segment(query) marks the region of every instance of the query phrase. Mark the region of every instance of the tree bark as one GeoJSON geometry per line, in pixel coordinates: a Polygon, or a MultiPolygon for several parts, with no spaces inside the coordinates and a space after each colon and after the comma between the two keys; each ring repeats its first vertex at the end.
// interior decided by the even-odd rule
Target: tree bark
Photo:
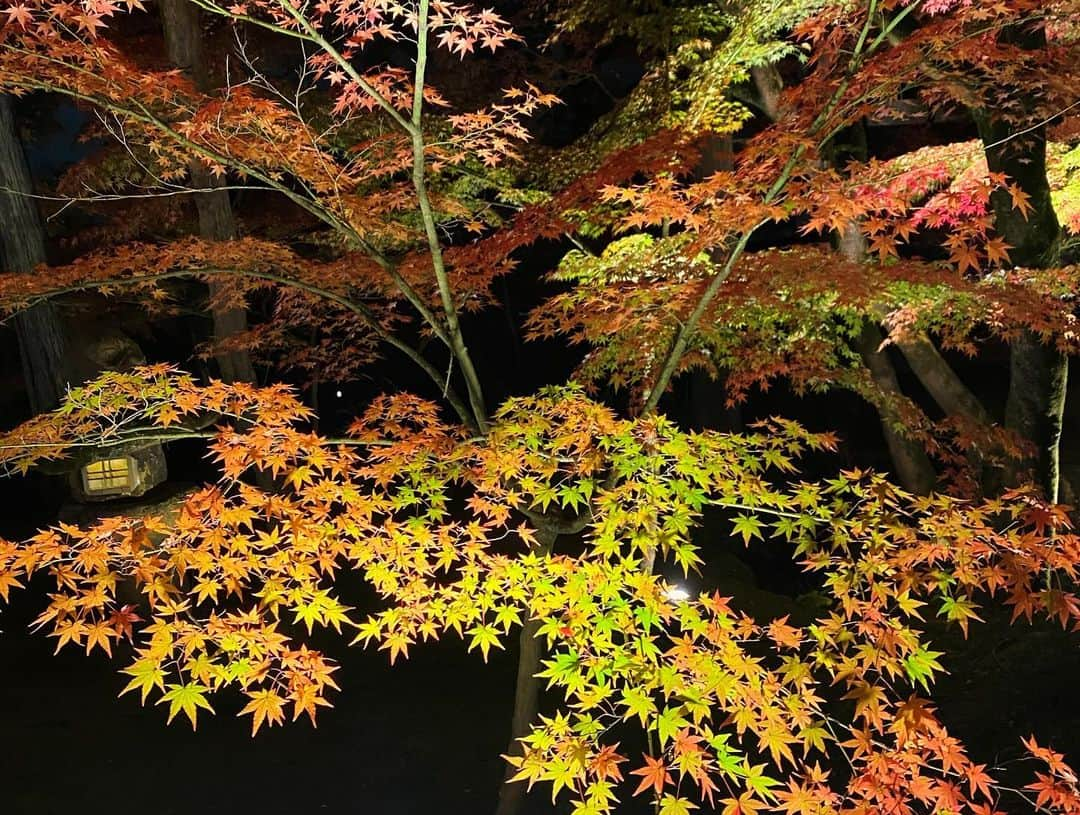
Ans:
{"type": "MultiPolygon", "coordinates": [[[[881,429],[898,479],[907,491],[920,495],[931,493],[936,481],[936,472],[922,445],[914,439],[904,435],[900,429],[901,419],[886,403],[874,405],[878,410],[881,429]]],[[[885,336],[875,321],[867,320],[855,342],[855,346],[878,388],[888,397],[904,397],[893,364],[881,346],[885,336]]],[[[866,240],[857,223],[850,221],[842,231],[835,235],[835,242],[838,253],[848,260],[862,263],[866,258],[866,240]]]]}
{"type": "MultiPolygon", "coordinates": [[[[1060,247],[1060,226],[1052,204],[1046,169],[1046,128],[1033,109],[1031,124],[1005,121],[991,109],[972,111],[991,172],[1004,174],[1027,195],[1032,211],[1025,214],[1013,206],[1012,198],[1006,190],[997,189],[992,196],[995,230],[1011,247],[1009,253],[1011,265],[1043,269],[1057,264],[1060,247]]],[[[1027,438],[1036,446],[1037,452],[1033,462],[1039,482],[1049,500],[1057,501],[1060,475],[1060,438],[1064,407],[1068,365],[1068,358],[1042,343],[1036,335],[1026,332],[1011,348],[1010,385],[1006,409],[1006,426],[1027,438]]],[[[1045,29],[1026,27],[1003,30],[1000,39],[1029,50],[1046,48],[1045,29]]]]}
{"type": "MultiPolygon", "coordinates": [[[[160,0],[162,22],[170,63],[188,73],[199,90],[205,92],[210,90],[210,79],[204,57],[199,8],[189,0],[160,0]]],[[[238,236],[227,189],[219,189],[195,194],[201,238],[218,241],[230,240],[238,236]]],[[[215,355],[220,374],[226,382],[256,382],[256,375],[248,353],[241,351],[222,351],[215,355]]],[[[247,328],[246,313],[240,309],[212,309],[213,335],[219,341],[244,332],[247,328]]],[[[201,161],[193,160],[190,166],[191,183],[195,188],[207,190],[220,185],[201,161]]],[[[209,288],[211,299],[221,290],[219,283],[210,282],[209,288]]]]}
{"type": "MultiPolygon", "coordinates": [[[[0,95],[0,211],[2,262],[4,271],[29,273],[37,266],[46,262],[44,227],[32,196],[33,188],[28,165],[16,130],[11,100],[5,95],[0,95]]],[[[52,409],[62,400],[68,380],[66,337],[60,317],[52,303],[42,303],[17,314],[13,320],[17,335],[24,380],[31,409],[36,414],[52,409]]]]}
{"type": "Polygon", "coordinates": [[[993,419],[982,403],[967,387],[940,353],[929,337],[924,335],[916,338],[897,341],[893,343],[900,351],[915,375],[941,409],[949,416],[962,416],[985,425],[992,425],[993,419]]]}
{"type": "MultiPolygon", "coordinates": [[[[517,740],[529,734],[531,726],[536,720],[539,710],[540,681],[537,677],[545,649],[542,641],[536,636],[541,624],[538,620],[527,619],[522,626],[519,639],[519,655],[510,741],[506,755],[522,756],[522,744],[517,740]]],[[[504,782],[500,788],[496,815],[515,815],[520,809],[527,789],[524,781],[513,782],[509,780],[517,771],[511,766],[507,767],[504,782]]],[[[541,527],[536,532],[537,543],[533,550],[542,557],[550,554],[558,536],[556,533],[541,527]]]]}
{"type": "MultiPolygon", "coordinates": [[[[885,405],[877,405],[882,430],[898,478],[904,488],[915,494],[924,495],[932,491],[936,481],[936,472],[922,445],[902,433],[897,427],[901,424],[900,417],[885,405]]],[[[867,320],[855,344],[876,385],[888,396],[903,396],[892,364],[880,346],[884,338],[882,331],[875,323],[867,320]]]]}
{"type": "Polygon", "coordinates": [[[1053,348],[1042,343],[1036,335],[1026,332],[1011,345],[1010,372],[1010,387],[1006,409],[1006,427],[1019,433],[1033,444],[1036,450],[1034,462],[1039,483],[1047,499],[1053,502],[1058,502],[1061,480],[1060,442],[1064,417],[1068,371],[1068,358],[1053,348]]]}
{"type": "Polygon", "coordinates": [[[780,116],[780,99],[783,88],[783,80],[775,66],[771,64],[755,66],[750,69],[751,79],[757,92],[760,109],[771,121],[776,122],[780,116]]]}

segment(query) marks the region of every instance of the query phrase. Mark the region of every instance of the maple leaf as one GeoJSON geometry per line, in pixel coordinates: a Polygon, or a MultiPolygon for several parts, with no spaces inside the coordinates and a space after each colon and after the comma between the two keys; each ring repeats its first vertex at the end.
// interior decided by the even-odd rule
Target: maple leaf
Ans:
{"type": "Polygon", "coordinates": [[[1030,202],[1031,196],[1020,187],[1014,184],[1007,184],[1006,188],[1009,194],[1013,208],[1018,210],[1026,221],[1030,213],[1034,211],[1034,207],[1030,202]]]}
{"type": "Polygon", "coordinates": [[[616,752],[619,745],[617,744],[604,746],[591,760],[589,770],[600,780],[617,782],[622,780],[622,774],[619,768],[620,763],[624,763],[627,759],[616,752]]]}
{"type": "Polygon", "coordinates": [[[280,724],[284,721],[284,709],[286,701],[270,688],[249,693],[250,701],[237,715],[252,714],[252,736],[256,735],[261,725],[265,722],[269,725],[280,724]]]}
{"type": "Polygon", "coordinates": [[[665,786],[672,783],[672,778],[663,759],[656,759],[644,754],[645,766],[632,771],[632,775],[640,776],[642,780],[634,792],[635,796],[650,789],[658,796],[662,793],[665,786]]]}
{"type": "Polygon", "coordinates": [[[699,807],[683,797],[667,794],[660,799],[658,811],[659,815],[687,815],[699,807]]]}
{"type": "Polygon", "coordinates": [[[788,789],[780,790],[775,793],[778,800],[777,809],[791,815],[816,815],[821,804],[820,796],[807,786],[792,779],[788,781],[788,789]]]}
{"type": "Polygon", "coordinates": [[[179,712],[183,712],[188,718],[194,731],[197,725],[197,709],[202,708],[213,713],[213,709],[205,697],[205,693],[210,688],[195,682],[190,682],[183,685],[177,684],[168,684],[166,692],[156,704],[169,703],[168,724],[172,721],[179,712]]]}
{"type": "Polygon", "coordinates": [[[768,635],[778,646],[794,649],[798,649],[801,645],[802,641],[802,633],[799,629],[786,624],[790,615],[785,615],[784,617],[776,619],[770,623],[767,629],[768,635]]]}
{"type": "Polygon", "coordinates": [[[855,717],[863,719],[867,725],[879,730],[883,728],[883,719],[884,711],[881,704],[887,697],[884,689],[879,686],[866,682],[857,682],[843,698],[855,700],[855,717]]]}
{"type": "Polygon", "coordinates": [[[141,622],[141,618],[135,612],[135,606],[127,604],[118,609],[114,610],[109,618],[109,622],[118,637],[126,638],[130,643],[133,639],[133,627],[134,623],[141,622]]]}
{"type": "Polygon", "coordinates": [[[0,597],[6,602],[8,602],[10,589],[15,588],[21,588],[24,586],[13,573],[0,571],[0,597]]]}
{"type": "Polygon", "coordinates": [[[24,29],[30,25],[34,20],[32,9],[28,6],[16,3],[3,10],[7,17],[7,25],[15,24],[24,29]]]}
{"type": "Polygon", "coordinates": [[[988,263],[994,265],[1007,264],[1009,260],[1008,250],[1013,248],[1001,238],[993,238],[986,241],[983,248],[986,253],[988,263]]]}
{"type": "Polygon", "coordinates": [[[758,737],[759,745],[763,750],[767,749],[777,765],[781,765],[784,758],[794,764],[795,760],[789,745],[798,740],[782,726],[774,724],[767,727],[758,737]]]}
{"type": "Polygon", "coordinates": [[[479,625],[465,632],[471,636],[468,648],[469,652],[478,646],[486,663],[489,652],[492,647],[502,649],[503,647],[499,639],[499,635],[497,629],[489,625],[479,625]]]}
{"type": "Polygon", "coordinates": [[[623,715],[624,720],[637,716],[643,726],[657,711],[656,705],[652,698],[645,692],[637,688],[630,687],[623,691],[620,703],[627,707],[623,715]]]}
{"type": "Polygon", "coordinates": [[[917,682],[927,689],[935,671],[943,670],[942,666],[936,659],[944,653],[930,650],[924,646],[918,646],[903,662],[903,668],[912,682],[917,682]]]}
{"type": "Polygon", "coordinates": [[[652,727],[656,729],[659,739],[660,745],[663,746],[677,734],[682,728],[686,727],[689,723],[682,714],[681,706],[667,707],[658,715],[654,718],[652,727]]]}
{"type": "Polygon", "coordinates": [[[944,616],[949,620],[958,623],[965,637],[967,636],[969,620],[982,621],[975,611],[976,607],[969,598],[961,597],[954,598],[946,595],[939,611],[939,616],[944,616]]]}
{"type": "Polygon", "coordinates": [[[744,544],[749,545],[750,541],[755,538],[761,539],[764,526],[760,519],[746,514],[741,514],[733,520],[734,531],[742,537],[744,544]]]}
{"type": "Polygon", "coordinates": [[[105,651],[108,656],[112,657],[111,644],[111,638],[116,637],[117,634],[112,623],[107,620],[99,620],[86,627],[86,653],[89,654],[95,645],[105,651]]]}
{"type": "Polygon", "coordinates": [[[415,641],[405,633],[401,631],[395,631],[386,635],[379,649],[390,651],[390,662],[392,665],[398,656],[408,656],[408,646],[415,641]]]}
{"type": "Polygon", "coordinates": [[[766,806],[749,792],[745,792],[737,798],[731,798],[723,799],[724,806],[722,810],[722,815],[755,815],[766,806]]]}

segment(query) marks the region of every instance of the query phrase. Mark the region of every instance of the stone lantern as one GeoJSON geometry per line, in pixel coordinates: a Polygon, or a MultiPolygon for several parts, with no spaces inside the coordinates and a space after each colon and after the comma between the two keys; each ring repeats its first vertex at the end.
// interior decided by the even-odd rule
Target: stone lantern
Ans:
{"type": "MultiPolygon", "coordinates": [[[[79,502],[98,502],[141,496],[167,479],[168,475],[165,453],[160,442],[134,441],[129,443],[90,448],[75,456],[68,480],[74,496],[79,502]]],[[[86,334],[76,346],[75,364],[83,380],[91,379],[106,370],[123,371],[145,363],[146,359],[137,343],[114,327],[97,325],[82,328],[86,334]]]]}
{"type": "Polygon", "coordinates": [[[139,497],[167,479],[168,475],[164,451],[161,444],[141,442],[95,449],[79,458],[77,468],[71,471],[70,484],[75,497],[80,501],[97,502],[121,498],[139,497]]]}

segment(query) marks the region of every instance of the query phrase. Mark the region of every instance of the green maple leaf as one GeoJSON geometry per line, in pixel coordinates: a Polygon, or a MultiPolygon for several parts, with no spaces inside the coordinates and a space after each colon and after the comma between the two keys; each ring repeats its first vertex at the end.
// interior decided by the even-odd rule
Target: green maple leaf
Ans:
{"type": "Polygon", "coordinates": [[[625,690],[619,702],[627,708],[623,716],[624,720],[636,715],[644,726],[648,720],[656,711],[656,705],[652,698],[643,691],[632,687],[625,690]]]}
{"type": "Polygon", "coordinates": [[[121,671],[133,677],[119,695],[123,695],[132,690],[139,689],[141,693],[141,700],[144,704],[151,689],[155,686],[164,691],[165,687],[164,683],[165,673],[161,667],[159,661],[146,657],[139,659],[128,668],[121,671]]]}
{"type": "Polygon", "coordinates": [[[634,613],[635,618],[638,623],[647,634],[653,627],[659,626],[660,619],[656,614],[654,609],[646,605],[642,605],[635,608],[634,613]]]}
{"type": "Polygon", "coordinates": [[[759,797],[767,798],[773,801],[774,797],[769,788],[779,785],[779,781],[763,774],[766,764],[752,766],[744,760],[742,771],[747,787],[757,793],[759,797]]]}
{"type": "Polygon", "coordinates": [[[911,682],[921,684],[925,690],[929,690],[929,683],[932,679],[935,671],[944,671],[943,666],[937,661],[937,657],[942,656],[944,652],[931,651],[925,646],[920,646],[903,661],[904,670],[911,682]]]}
{"type": "Polygon", "coordinates": [[[504,648],[499,640],[498,632],[493,626],[487,625],[478,625],[468,631],[472,636],[467,651],[471,651],[478,647],[480,648],[484,661],[486,662],[491,648],[495,647],[500,649],[504,648]]]}
{"type": "Polygon", "coordinates": [[[690,542],[683,542],[682,543],[672,544],[670,548],[676,562],[682,569],[684,575],[688,575],[691,569],[697,571],[698,565],[704,562],[701,557],[697,555],[696,548],[690,542]]]}
{"type": "Polygon", "coordinates": [[[537,677],[551,679],[549,686],[553,684],[568,685],[572,679],[578,675],[580,668],[580,659],[577,653],[566,651],[554,654],[554,659],[542,661],[547,670],[538,673],[537,677]]]}
{"type": "Polygon", "coordinates": [[[783,517],[774,524],[774,531],[775,535],[789,541],[796,536],[798,530],[797,519],[790,517],[783,517]]]}
{"type": "Polygon", "coordinates": [[[171,722],[178,712],[183,711],[192,723],[193,731],[197,725],[197,709],[202,708],[212,713],[214,712],[204,695],[208,688],[198,683],[191,682],[184,685],[174,684],[168,684],[168,690],[156,704],[169,703],[169,712],[167,723],[171,722]]]}
{"type": "Polygon", "coordinates": [[[786,456],[779,450],[772,449],[764,451],[762,455],[764,463],[769,467],[773,467],[782,471],[791,471],[793,468],[790,458],[786,456]]]}
{"type": "Polygon", "coordinates": [[[681,729],[689,726],[689,721],[682,716],[682,705],[671,708],[666,708],[655,720],[655,728],[658,734],[661,748],[681,729]]]}
{"type": "Polygon", "coordinates": [[[690,811],[698,807],[686,799],[674,796],[670,794],[666,794],[660,801],[659,815],[689,815],[690,811]]]}
{"type": "Polygon", "coordinates": [[[958,622],[966,637],[968,626],[968,621],[973,620],[981,622],[982,618],[977,615],[976,610],[977,606],[966,597],[954,598],[946,596],[938,613],[951,621],[958,622]]]}
{"type": "Polygon", "coordinates": [[[503,605],[495,608],[496,621],[496,625],[502,627],[504,631],[508,631],[511,626],[521,624],[521,618],[518,609],[509,605],[503,605]]]}
{"type": "Polygon", "coordinates": [[[741,535],[745,544],[748,545],[753,538],[763,539],[762,533],[763,523],[755,517],[743,514],[736,517],[733,523],[735,533],[741,535]]]}
{"type": "Polygon", "coordinates": [[[576,513],[585,501],[585,497],[579,486],[573,485],[565,485],[560,488],[558,492],[560,505],[564,508],[570,507],[576,513]]]}
{"type": "Polygon", "coordinates": [[[717,765],[721,772],[732,778],[740,778],[745,775],[743,755],[736,749],[732,748],[728,743],[730,739],[730,733],[720,733],[710,738],[708,742],[716,753],[717,765]]]}

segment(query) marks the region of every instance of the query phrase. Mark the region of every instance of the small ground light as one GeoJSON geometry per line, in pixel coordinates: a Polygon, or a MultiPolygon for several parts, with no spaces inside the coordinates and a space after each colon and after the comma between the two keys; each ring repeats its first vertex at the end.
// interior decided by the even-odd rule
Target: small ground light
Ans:
{"type": "Polygon", "coordinates": [[[665,593],[667,599],[673,602],[684,602],[690,599],[690,592],[681,586],[676,585],[668,588],[665,593]]]}
{"type": "Polygon", "coordinates": [[[343,392],[340,390],[336,390],[335,395],[339,399],[343,397],[343,392]]]}

